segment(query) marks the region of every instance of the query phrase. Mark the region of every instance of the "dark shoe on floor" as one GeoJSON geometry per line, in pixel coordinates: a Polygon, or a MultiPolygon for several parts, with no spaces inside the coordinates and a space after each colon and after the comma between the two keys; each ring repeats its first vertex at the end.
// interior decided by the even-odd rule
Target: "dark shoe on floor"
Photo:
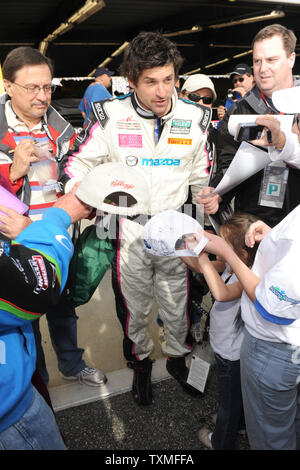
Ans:
{"type": "Polygon", "coordinates": [[[127,363],[128,367],[134,370],[132,390],[133,397],[137,404],[143,406],[152,404],[152,394],[151,377],[152,367],[153,361],[148,358],[141,361],[131,361],[127,363]]]}
{"type": "Polygon", "coordinates": [[[187,383],[187,379],[189,370],[186,366],[185,357],[181,356],[182,357],[167,357],[166,368],[170,375],[171,375],[178,381],[185,391],[191,395],[202,395],[202,393],[191,385],[187,383]]]}

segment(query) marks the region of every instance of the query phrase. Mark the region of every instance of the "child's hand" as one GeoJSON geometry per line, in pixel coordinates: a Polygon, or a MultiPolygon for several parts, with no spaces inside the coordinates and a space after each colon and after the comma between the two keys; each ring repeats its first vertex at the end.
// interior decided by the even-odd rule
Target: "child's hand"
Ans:
{"type": "Polygon", "coordinates": [[[230,249],[229,245],[220,237],[211,233],[212,232],[205,231],[204,234],[208,241],[204,249],[205,252],[211,253],[216,255],[223,259],[224,259],[224,250],[229,249],[230,249]]]}
{"type": "Polygon", "coordinates": [[[248,229],[245,235],[245,245],[252,248],[254,246],[255,242],[260,242],[271,229],[268,225],[263,222],[263,221],[259,220],[259,221],[252,223],[248,229]]]}

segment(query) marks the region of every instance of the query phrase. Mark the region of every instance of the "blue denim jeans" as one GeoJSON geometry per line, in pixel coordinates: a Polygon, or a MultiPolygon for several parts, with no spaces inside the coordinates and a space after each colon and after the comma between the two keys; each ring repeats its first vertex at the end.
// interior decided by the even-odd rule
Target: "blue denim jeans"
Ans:
{"type": "Polygon", "coordinates": [[[300,376],[300,347],[294,349],[288,344],[265,341],[255,338],[246,331],[241,350],[241,376],[246,426],[250,445],[252,450],[295,450],[297,438],[300,434],[299,380],[300,376]]]}
{"type": "Polygon", "coordinates": [[[20,420],[5,430],[0,433],[0,450],[67,450],[64,444],[56,423],[54,415],[52,411],[38,392],[33,387],[34,391],[31,404],[20,420]]]}
{"type": "MultiPolygon", "coordinates": [[[[51,341],[53,348],[56,353],[58,362],[58,368],[64,375],[69,376],[75,375],[83,369],[86,365],[82,357],[84,350],[78,347],[77,340],[77,316],[74,308],[69,303],[62,293],[59,304],[49,310],[46,315],[51,341]]],[[[42,346],[42,340],[39,325],[39,319],[32,323],[37,349],[37,363],[39,372],[47,385],[49,378],[44,353],[42,346]]]]}
{"type": "Polygon", "coordinates": [[[238,430],[245,427],[243,409],[240,376],[240,361],[231,361],[223,358],[219,355],[215,354],[216,365],[218,381],[219,405],[217,416],[216,426],[211,438],[213,448],[216,450],[230,450],[234,449],[238,430]]]}

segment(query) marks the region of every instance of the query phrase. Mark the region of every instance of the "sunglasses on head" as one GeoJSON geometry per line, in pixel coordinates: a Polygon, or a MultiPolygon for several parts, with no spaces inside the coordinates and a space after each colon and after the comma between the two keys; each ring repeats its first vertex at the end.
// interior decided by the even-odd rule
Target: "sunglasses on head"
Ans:
{"type": "Polygon", "coordinates": [[[204,104],[211,104],[213,102],[213,98],[211,97],[206,96],[202,97],[196,94],[190,93],[188,96],[189,100],[196,102],[200,102],[198,101],[202,100],[204,104]]]}
{"type": "Polygon", "coordinates": [[[233,80],[233,84],[236,84],[234,83],[238,82],[242,83],[244,81],[244,77],[238,77],[240,78],[236,78],[233,80]]]}

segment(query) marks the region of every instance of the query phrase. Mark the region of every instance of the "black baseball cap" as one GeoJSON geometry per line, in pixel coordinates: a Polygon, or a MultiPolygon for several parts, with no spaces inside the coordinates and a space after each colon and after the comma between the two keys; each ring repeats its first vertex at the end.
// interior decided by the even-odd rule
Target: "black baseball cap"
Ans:
{"type": "Polygon", "coordinates": [[[94,76],[95,78],[106,74],[110,76],[113,76],[114,74],[114,72],[110,71],[108,68],[104,67],[97,67],[94,76]]]}
{"type": "Polygon", "coordinates": [[[0,294],[3,304],[2,309],[15,312],[18,317],[30,320],[38,318],[41,314],[45,313],[59,302],[60,296],[60,285],[56,272],[55,265],[39,252],[32,249],[28,248],[21,244],[14,244],[0,232],[0,271],[1,277],[0,290],[0,294]]]}
{"type": "Polygon", "coordinates": [[[237,64],[234,69],[231,73],[230,75],[230,79],[232,79],[233,75],[243,75],[248,73],[248,74],[252,75],[253,73],[251,67],[246,64],[242,63],[238,64],[237,64]]]}

